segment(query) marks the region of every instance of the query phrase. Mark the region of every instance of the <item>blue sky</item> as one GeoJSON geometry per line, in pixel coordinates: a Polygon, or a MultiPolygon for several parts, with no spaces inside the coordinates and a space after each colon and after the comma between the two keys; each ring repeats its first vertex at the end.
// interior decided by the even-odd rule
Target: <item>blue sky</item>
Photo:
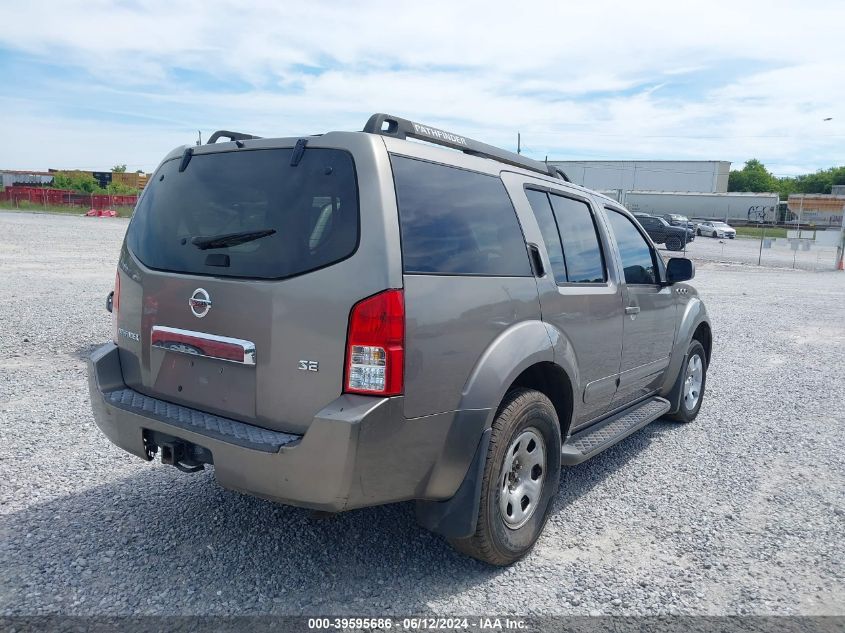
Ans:
{"type": "Polygon", "coordinates": [[[621,3],[604,1],[544,3],[483,2],[371,3],[190,1],[35,1],[6,6],[0,28],[0,99],[5,141],[0,147],[0,168],[108,168],[117,163],[151,171],[166,151],[223,127],[274,137],[361,127],[371,112],[386,111],[442,127],[513,149],[519,130],[528,155],[558,159],[718,159],[740,164],[752,156],[764,161],[776,174],[794,174],[845,163],[845,40],[841,33],[841,1],[651,2],[621,3]]]}

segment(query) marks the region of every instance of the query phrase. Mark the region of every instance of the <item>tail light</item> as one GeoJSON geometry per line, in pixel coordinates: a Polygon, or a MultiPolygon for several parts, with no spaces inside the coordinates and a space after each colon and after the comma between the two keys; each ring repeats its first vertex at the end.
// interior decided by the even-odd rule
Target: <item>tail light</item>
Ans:
{"type": "Polygon", "coordinates": [[[363,300],[356,304],[351,311],[347,344],[345,391],[349,393],[389,396],[398,395],[403,392],[405,316],[403,291],[394,289],[385,291],[363,300]]]}
{"type": "Polygon", "coordinates": [[[114,290],[112,301],[112,310],[113,332],[113,340],[116,344],[118,341],[118,317],[120,301],[120,278],[119,271],[116,271],[115,277],[114,290]]]}

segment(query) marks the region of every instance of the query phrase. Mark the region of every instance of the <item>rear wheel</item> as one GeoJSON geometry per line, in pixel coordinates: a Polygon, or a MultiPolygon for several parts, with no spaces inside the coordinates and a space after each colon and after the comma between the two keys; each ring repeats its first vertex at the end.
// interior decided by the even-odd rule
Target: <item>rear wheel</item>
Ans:
{"type": "Polygon", "coordinates": [[[535,544],[545,524],[551,504],[559,485],[561,445],[559,422],[554,407],[548,398],[540,392],[527,389],[516,389],[507,394],[493,424],[482,484],[479,512],[475,534],[467,538],[448,540],[458,551],[493,565],[509,565],[526,555],[535,544]]]}
{"type": "Polygon", "coordinates": [[[698,414],[703,400],[706,382],[707,360],[705,350],[699,341],[693,340],[690,344],[685,363],[681,370],[682,374],[678,377],[681,381],[680,406],[677,412],[669,417],[680,422],[692,422],[698,414]]]}
{"type": "Polygon", "coordinates": [[[675,251],[681,250],[683,246],[682,241],[679,237],[675,236],[671,236],[666,240],[666,245],[667,249],[675,251]]]}

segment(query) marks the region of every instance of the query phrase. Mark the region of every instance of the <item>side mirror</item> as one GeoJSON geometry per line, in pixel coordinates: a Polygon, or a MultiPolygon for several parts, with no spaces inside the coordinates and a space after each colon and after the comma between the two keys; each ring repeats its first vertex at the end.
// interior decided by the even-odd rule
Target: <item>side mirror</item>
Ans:
{"type": "Polygon", "coordinates": [[[678,282],[687,281],[693,279],[695,275],[695,268],[694,264],[691,260],[684,258],[669,258],[667,265],[667,283],[671,285],[678,282]]]}

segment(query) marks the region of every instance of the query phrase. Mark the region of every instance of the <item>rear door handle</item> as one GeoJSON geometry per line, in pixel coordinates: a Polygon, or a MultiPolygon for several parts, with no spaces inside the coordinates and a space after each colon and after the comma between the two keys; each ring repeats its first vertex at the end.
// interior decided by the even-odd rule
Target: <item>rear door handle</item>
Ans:
{"type": "Polygon", "coordinates": [[[640,313],[640,307],[638,306],[627,306],[625,309],[625,314],[628,315],[634,315],[640,313]]]}

